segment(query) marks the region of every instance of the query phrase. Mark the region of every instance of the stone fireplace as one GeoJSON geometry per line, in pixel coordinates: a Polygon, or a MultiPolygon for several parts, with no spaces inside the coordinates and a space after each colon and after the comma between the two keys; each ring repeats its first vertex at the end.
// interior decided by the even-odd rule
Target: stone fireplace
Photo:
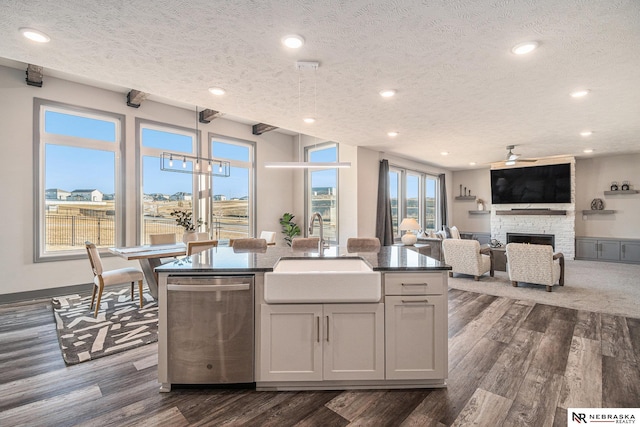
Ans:
{"type": "Polygon", "coordinates": [[[507,235],[523,235],[538,236],[553,236],[552,244],[555,252],[562,252],[567,260],[575,259],[575,217],[576,213],[575,200],[575,158],[570,158],[540,160],[535,164],[571,162],[571,203],[529,204],[497,204],[491,206],[491,238],[496,239],[505,244],[509,241],[507,235]]]}

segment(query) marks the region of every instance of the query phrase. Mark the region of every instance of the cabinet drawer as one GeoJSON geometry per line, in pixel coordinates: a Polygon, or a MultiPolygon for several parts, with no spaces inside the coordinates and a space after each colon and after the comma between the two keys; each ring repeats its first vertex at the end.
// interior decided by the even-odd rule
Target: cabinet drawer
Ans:
{"type": "Polygon", "coordinates": [[[385,295],[438,295],[446,293],[446,271],[441,272],[421,273],[387,273],[384,276],[385,290],[385,295]]]}

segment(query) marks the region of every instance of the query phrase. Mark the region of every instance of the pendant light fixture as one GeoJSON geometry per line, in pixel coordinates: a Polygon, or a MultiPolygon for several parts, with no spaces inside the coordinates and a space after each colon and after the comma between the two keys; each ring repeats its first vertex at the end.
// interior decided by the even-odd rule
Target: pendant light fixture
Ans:
{"type": "MultiPolygon", "coordinates": [[[[351,162],[320,162],[299,161],[295,162],[264,162],[264,168],[278,168],[301,169],[322,169],[345,168],[351,168],[351,162]]],[[[317,70],[319,66],[319,62],[311,61],[297,61],[295,65],[298,72],[298,113],[302,117],[301,98],[301,85],[301,72],[304,70],[314,70],[314,83],[313,116],[306,116],[301,119],[306,123],[311,124],[315,123],[317,90],[316,76],[317,70]]],[[[299,131],[298,136],[298,152],[300,157],[301,149],[301,134],[299,131]]]]}
{"type": "Polygon", "coordinates": [[[196,123],[195,127],[196,141],[196,156],[187,155],[182,153],[163,152],[160,159],[160,169],[164,171],[193,174],[226,177],[230,177],[230,162],[223,160],[211,158],[205,158],[200,155],[201,148],[200,135],[198,128],[199,117],[197,105],[196,107],[196,123]],[[218,165],[216,167],[211,165],[218,165]]]}

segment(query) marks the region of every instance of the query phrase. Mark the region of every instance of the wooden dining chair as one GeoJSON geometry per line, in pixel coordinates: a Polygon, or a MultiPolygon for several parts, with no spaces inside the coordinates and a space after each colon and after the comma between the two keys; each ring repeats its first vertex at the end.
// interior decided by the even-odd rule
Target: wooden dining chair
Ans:
{"type": "Polygon", "coordinates": [[[139,297],[141,309],[143,306],[143,280],[144,276],[142,271],[138,269],[129,267],[114,270],[104,271],[103,265],[98,251],[96,245],[86,240],[85,245],[94,276],[92,297],[90,309],[93,309],[94,301],[97,293],[97,299],[94,317],[97,317],[100,305],[102,294],[105,286],[118,284],[131,283],[131,300],[134,301],[134,282],[138,282],[139,297]]]}
{"type": "Polygon", "coordinates": [[[175,233],[164,233],[160,234],[150,234],[149,236],[150,244],[152,245],[171,244],[175,244],[176,242],[176,237],[175,233]]]}
{"type": "Polygon", "coordinates": [[[198,253],[211,248],[218,246],[218,240],[197,240],[195,241],[191,241],[187,242],[187,251],[186,255],[189,256],[193,254],[198,253]]]}
{"type": "Polygon", "coordinates": [[[196,240],[199,241],[210,240],[210,237],[208,232],[196,232],[196,240]]]}
{"type": "Polygon", "coordinates": [[[260,238],[264,239],[267,241],[267,245],[269,246],[276,245],[276,232],[270,231],[262,231],[260,235],[260,238]]]}

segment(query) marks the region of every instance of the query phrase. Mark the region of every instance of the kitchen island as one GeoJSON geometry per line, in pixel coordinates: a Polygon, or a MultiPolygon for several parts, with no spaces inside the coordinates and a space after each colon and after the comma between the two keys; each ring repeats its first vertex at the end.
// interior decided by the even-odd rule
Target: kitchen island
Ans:
{"type": "Polygon", "coordinates": [[[159,349],[158,366],[161,391],[170,391],[172,384],[211,384],[254,383],[258,390],[360,389],[441,387],[446,385],[448,352],[447,345],[447,272],[452,268],[441,262],[401,246],[388,246],[377,252],[348,253],[345,248],[333,247],[325,250],[323,254],[293,251],[289,248],[271,247],[261,252],[235,252],[233,248],[219,247],[160,266],[156,269],[159,279],[159,349]],[[301,286],[333,286],[329,293],[315,292],[309,287],[309,296],[299,292],[284,292],[296,277],[300,278],[301,286]],[[357,283],[368,288],[362,299],[349,288],[357,283]],[[357,265],[362,272],[344,266],[357,265]]]}

